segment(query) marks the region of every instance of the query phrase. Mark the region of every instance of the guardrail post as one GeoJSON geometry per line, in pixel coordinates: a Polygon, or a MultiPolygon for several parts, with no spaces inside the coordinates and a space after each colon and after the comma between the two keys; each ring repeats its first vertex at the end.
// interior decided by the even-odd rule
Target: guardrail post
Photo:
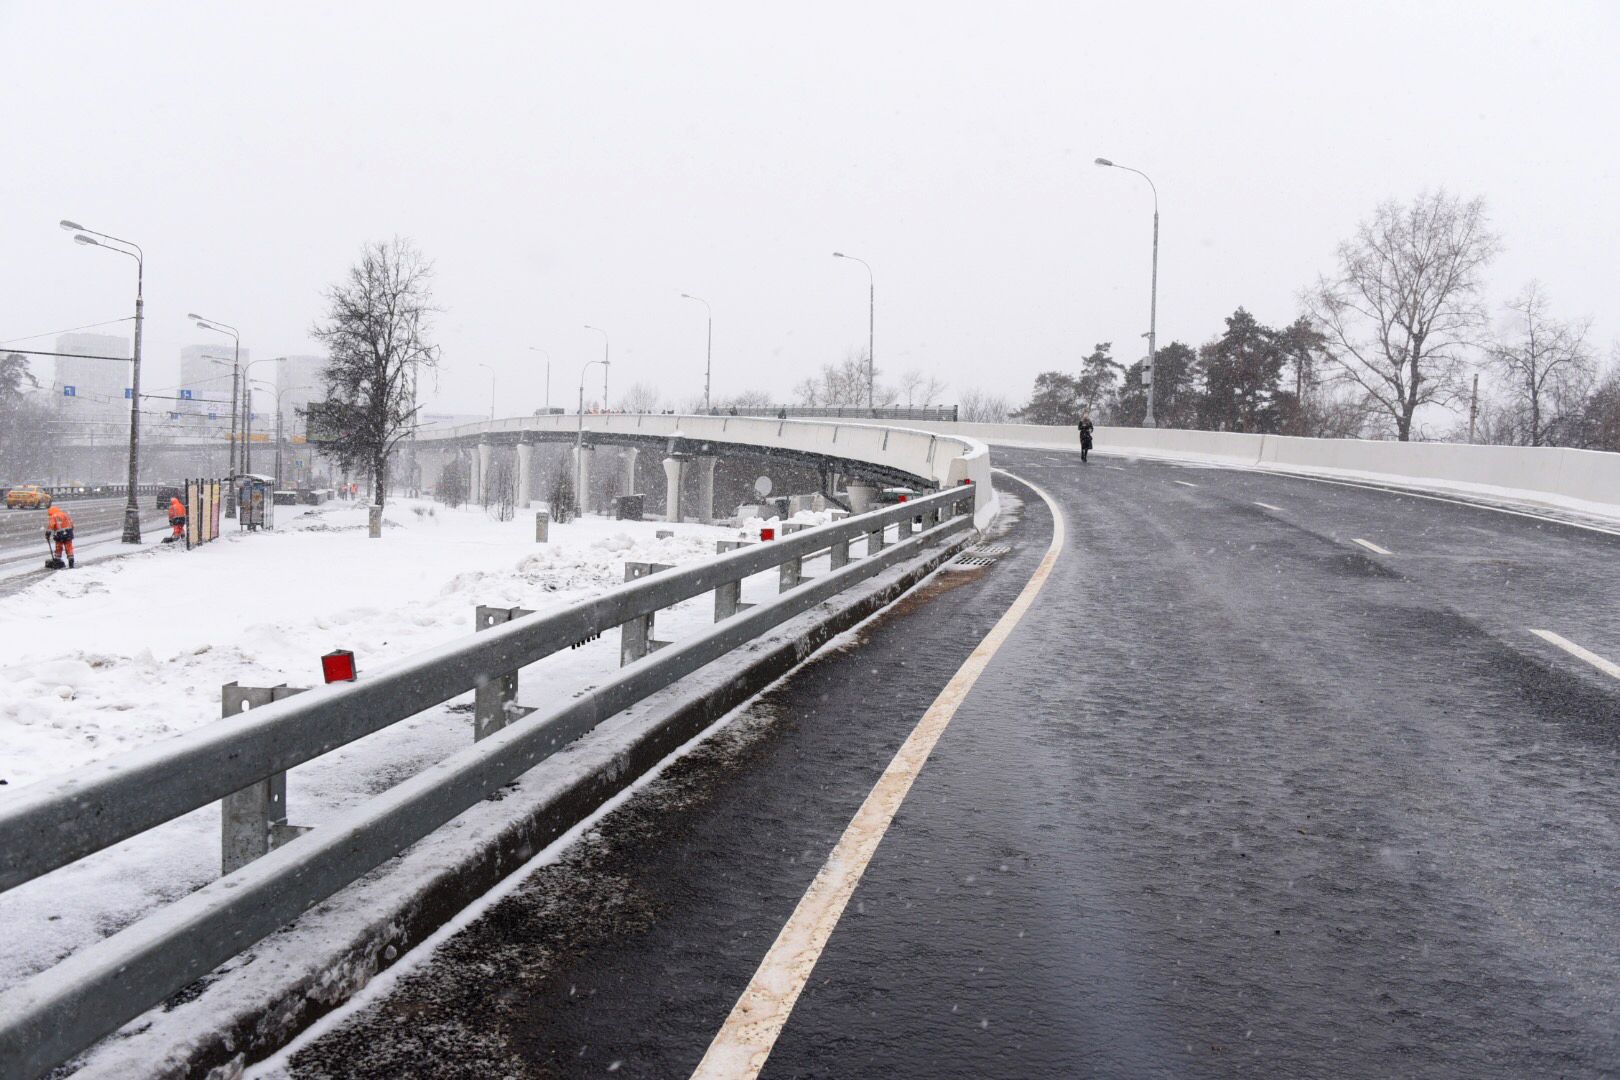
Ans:
{"type": "MultiPolygon", "coordinates": [[[[621,666],[627,665],[670,643],[653,639],[654,612],[627,620],[621,627],[621,666]]],[[[627,561],[625,565],[625,581],[629,582],[662,571],[672,569],[670,564],[648,563],[627,561]]]]}
{"type": "Polygon", "coordinates": [[[779,592],[785,592],[800,584],[804,579],[803,574],[802,557],[795,556],[784,561],[780,566],[779,592]]]}
{"type": "MultiPolygon", "coordinates": [[[[753,606],[741,601],[741,580],[723,582],[714,589],[714,621],[719,622],[753,606]]],[[[752,545],[755,541],[741,540],[720,540],[716,542],[717,555],[752,545]]]]}
{"type": "Polygon", "coordinates": [[[842,540],[834,542],[829,549],[830,557],[830,570],[836,570],[847,565],[850,561],[851,540],[847,538],[842,540]]]}
{"type": "Polygon", "coordinates": [[[547,511],[536,511],[535,524],[535,539],[537,543],[545,543],[548,539],[549,515],[547,511]]]}
{"type": "Polygon", "coordinates": [[[866,556],[870,557],[882,551],[885,546],[885,534],[886,526],[880,525],[866,533],[866,556]]]}
{"type": "MultiPolygon", "coordinates": [[[[516,704],[519,681],[517,670],[475,688],[473,732],[475,742],[483,739],[534,710],[516,704]]],[[[505,608],[479,605],[475,609],[475,633],[533,613],[531,610],[518,607],[505,608]]]]}
{"type": "MultiPolygon", "coordinates": [[[[228,795],[221,800],[221,871],[228,875],[306,831],[310,828],[287,825],[286,772],[278,772],[248,787],[228,795]]],[[[228,719],[244,712],[302,692],[306,689],[282,685],[274,687],[245,687],[233,682],[222,686],[222,716],[228,719]]]]}

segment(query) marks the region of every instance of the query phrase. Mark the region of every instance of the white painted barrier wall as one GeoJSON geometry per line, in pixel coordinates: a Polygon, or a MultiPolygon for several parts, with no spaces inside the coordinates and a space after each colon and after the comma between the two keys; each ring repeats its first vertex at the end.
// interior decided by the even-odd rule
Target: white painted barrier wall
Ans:
{"type": "MultiPolygon", "coordinates": [[[[942,486],[956,486],[966,479],[976,484],[975,517],[981,528],[995,512],[989,451],[984,442],[970,435],[840,420],[812,420],[654,414],[613,414],[584,416],[584,431],[599,434],[620,433],[664,438],[677,437],[708,442],[833,456],[893,468],[934,480],[942,486]]],[[[579,430],[579,416],[547,415],[487,421],[420,433],[417,442],[429,444],[448,439],[475,439],[482,434],[536,432],[572,434],[579,430]]]]}
{"type": "MultiPolygon", "coordinates": [[[[1205,460],[1300,473],[1378,479],[1414,487],[1457,489],[1611,515],[1620,512],[1620,454],[1566,448],[1490,446],[1444,443],[1330,439],[1183,430],[1103,427],[1095,430],[1095,445],[1100,452],[1130,451],[1152,456],[1205,460]]],[[[1065,426],[917,422],[914,426],[944,434],[968,437],[990,444],[1078,447],[1078,430],[1065,426]]]]}

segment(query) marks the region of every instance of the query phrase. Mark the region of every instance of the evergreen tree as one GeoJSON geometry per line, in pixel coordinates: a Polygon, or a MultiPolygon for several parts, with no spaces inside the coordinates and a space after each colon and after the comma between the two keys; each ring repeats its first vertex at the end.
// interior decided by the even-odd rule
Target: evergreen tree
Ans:
{"type": "Polygon", "coordinates": [[[1048,371],[1037,375],[1031,400],[1020,410],[1011,415],[1024,423],[1046,425],[1072,425],[1077,424],[1082,402],[1080,382],[1075,377],[1059,371],[1048,371]]]}
{"type": "Polygon", "coordinates": [[[1285,356],[1277,341],[1277,332],[1261,324],[1241,306],[1226,320],[1227,332],[1200,349],[1204,388],[1198,420],[1205,429],[1274,434],[1280,430],[1282,407],[1280,379],[1285,356]]]}

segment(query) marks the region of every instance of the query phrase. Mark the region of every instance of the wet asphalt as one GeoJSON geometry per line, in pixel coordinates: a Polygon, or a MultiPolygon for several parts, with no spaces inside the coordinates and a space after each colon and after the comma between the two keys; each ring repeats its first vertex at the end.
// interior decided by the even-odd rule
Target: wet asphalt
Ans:
{"type": "MultiPolygon", "coordinates": [[[[996,452],[998,463],[1044,487],[1063,508],[1069,539],[1044,591],[956,715],[878,850],[764,1070],[764,1077],[1119,1076],[1600,1076],[1620,1073],[1620,682],[1529,634],[1540,627],[1620,661],[1620,538],[1447,502],[1270,475],[1020,449],[996,452]]],[[[446,943],[384,995],[292,1058],[294,1076],[683,1076],[690,1073],[850,816],[928,703],[1026,582],[1052,535],[1045,505],[1031,496],[998,564],[944,576],[845,650],[821,656],[446,943]]]]}

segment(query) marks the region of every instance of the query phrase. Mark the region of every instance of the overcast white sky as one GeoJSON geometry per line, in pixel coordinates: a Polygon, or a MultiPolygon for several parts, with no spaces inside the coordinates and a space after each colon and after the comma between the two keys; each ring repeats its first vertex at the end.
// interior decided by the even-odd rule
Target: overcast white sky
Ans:
{"type": "Polygon", "coordinates": [[[173,372],[181,345],[204,340],[183,317],[193,309],[239,325],[255,357],[316,351],[307,334],[323,287],[340,277],[365,240],[408,235],[436,261],[443,351],[437,406],[467,412],[489,408],[489,362],[498,368],[502,413],[526,412],[542,402],[544,361],[528,345],[551,351],[553,404],[572,400],[582,362],[602,354],[593,323],[612,334],[613,387],[655,381],[676,401],[702,392],[703,309],[678,295],[695,292],[714,305],[716,396],[751,387],[783,395],[810,369],[865,343],[866,275],[833,249],[865,257],[876,270],[879,370],[926,369],[952,384],[1025,396],[1036,371],[1065,366],[1104,339],[1127,361],[1145,351],[1152,199],[1138,177],[1090,164],[1100,154],[1151,173],[1161,196],[1160,340],[1205,341],[1238,304],[1276,325],[1294,317],[1296,295],[1376,202],[1438,185],[1486,198],[1508,248],[1491,273],[1493,302],[1539,276],[1563,315],[1593,314],[1603,348],[1620,334],[1619,3],[846,3],[793,4],[47,3],[0,0],[0,107],[7,147],[0,173],[0,341],[126,315],[132,296],[128,261],[72,244],[60,217],[140,242],[147,252],[147,354],[157,379],[173,372]]]}

